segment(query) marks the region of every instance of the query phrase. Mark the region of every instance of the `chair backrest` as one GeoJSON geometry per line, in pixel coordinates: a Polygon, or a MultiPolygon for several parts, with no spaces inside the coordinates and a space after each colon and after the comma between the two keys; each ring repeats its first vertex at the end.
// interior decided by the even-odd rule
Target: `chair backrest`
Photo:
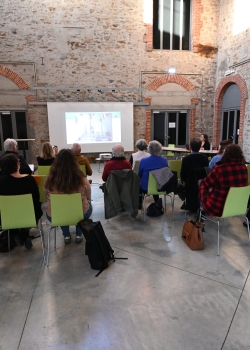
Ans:
{"type": "Polygon", "coordinates": [[[49,173],[50,171],[50,167],[52,166],[38,166],[38,175],[46,175],[46,177],[49,173]]]}
{"type": "Polygon", "coordinates": [[[81,170],[86,177],[86,165],[79,165],[81,170]]]}
{"type": "Polygon", "coordinates": [[[44,189],[44,184],[46,180],[47,176],[45,175],[33,175],[33,176],[35,179],[38,186],[40,198],[40,202],[46,202],[47,200],[46,196],[45,198],[44,189]]]}
{"type": "Polygon", "coordinates": [[[52,226],[63,226],[76,225],[79,221],[83,219],[83,213],[81,193],[75,193],[73,194],[50,194],[51,214],[52,221],[52,226]]]}
{"type": "Polygon", "coordinates": [[[178,180],[180,178],[180,174],[182,162],[182,160],[169,160],[168,162],[170,170],[172,171],[176,171],[177,173],[178,180]]]}
{"type": "Polygon", "coordinates": [[[250,186],[250,164],[247,164],[248,176],[248,183],[250,186]]]}
{"type": "Polygon", "coordinates": [[[246,214],[247,206],[250,193],[250,186],[246,186],[242,187],[231,187],[229,190],[224,206],[223,212],[221,217],[228,217],[242,215],[246,214]]]}
{"type": "MultiPolygon", "coordinates": [[[[167,156],[173,156],[176,154],[174,152],[170,151],[168,151],[167,154],[167,156]]],[[[166,147],[175,148],[175,144],[168,144],[168,146],[166,147]]]]}
{"type": "Polygon", "coordinates": [[[32,195],[30,194],[25,194],[23,195],[0,196],[0,207],[1,215],[2,229],[10,229],[37,227],[36,221],[33,202],[32,195]]]}
{"type": "Polygon", "coordinates": [[[135,173],[138,174],[139,167],[140,163],[140,161],[136,161],[135,163],[134,170],[135,173]]]}
{"type": "Polygon", "coordinates": [[[149,172],[148,186],[147,190],[147,194],[150,195],[165,194],[167,193],[163,191],[159,192],[157,189],[157,185],[158,185],[156,180],[154,176],[153,176],[151,172],[149,172]]]}

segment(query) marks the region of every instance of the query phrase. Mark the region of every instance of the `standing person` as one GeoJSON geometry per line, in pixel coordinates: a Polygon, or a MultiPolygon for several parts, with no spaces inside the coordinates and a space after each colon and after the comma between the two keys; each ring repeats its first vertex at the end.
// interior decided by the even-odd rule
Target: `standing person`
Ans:
{"type": "MultiPolygon", "coordinates": [[[[0,158],[0,166],[4,175],[0,177],[0,195],[6,196],[11,195],[32,194],[33,203],[35,212],[36,222],[38,222],[43,213],[41,209],[41,204],[39,201],[39,192],[38,187],[35,180],[32,176],[25,174],[20,174],[20,161],[18,157],[14,154],[8,154],[0,158]]],[[[17,233],[18,239],[20,241],[21,245],[25,245],[26,249],[29,249],[33,247],[29,233],[29,228],[22,228],[22,229],[10,231],[17,233]]],[[[15,213],[13,213],[13,220],[15,220],[15,213]]]]}
{"type": "MultiPolygon", "coordinates": [[[[44,186],[44,192],[47,199],[48,203],[46,210],[47,216],[50,222],[51,221],[51,217],[50,194],[66,194],[81,193],[82,200],[82,204],[84,219],[88,219],[92,213],[91,196],[91,188],[89,183],[83,173],[80,169],[76,160],[74,153],[69,149],[61,149],[51,166],[49,174],[44,186]]],[[[71,241],[69,226],[61,226],[64,238],[65,244],[69,244],[71,241]]],[[[76,226],[76,236],[75,243],[79,243],[83,240],[81,230],[76,226]]]]}
{"type": "MultiPolygon", "coordinates": [[[[140,192],[143,193],[147,193],[149,174],[149,172],[154,170],[159,169],[166,167],[168,167],[168,163],[167,159],[161,156],[162,148],[162,146],[158,141],[154,140],[149,142],[148,146],[148,150],[151,156],[141,159],[138,172],[138,175],[140,179],[140,192]]],[[[142,203],[142,197],[140,194],[139,201],[139,209],[141,209],[142,203]]],[[[159,198],[159,195],[154,195],[153,197],[155,202],[157,202],[159,198]]]]}
{"type": "Polygon", "coordinates": [[[127,158],[124,157],[124,149],[122,145],[118,144],[112,147],[112,157],[105,165],[102,176],[102,180],[105,182],[106,182],[111,171],[115,170],[132,169],[131,163],[125,159],[127,158]]]}
{"type": "Polygon", "coordinates": [[[232,140],[230,139],[226,140],[224,140],[220,142],[219,150],[217,155],[213,157],[209,163],[209,168],[212,169],[216,164],[216,163],[220,161],[223,155],[223,153],[227,145],[232,144],[232,140]]]}
{"type": "Polygon", "coordinates": [[[129,161],[130,162],[132,166],[132,170],[134,170],[136,161],[140,161],[142,159],[150,156],[151,155],[147,152],[146,151],[148,147],[148,146],[145,139],[139,139],[136,143],[135,145],[138,150],[136,153],[132,153],[132,154],[129,161]]]}
{"type": "MultiPolygon", "coordinates": [[[[14,154],[19,159],[20,163],[20,170],[19,168],[20,174],[27,174],[31,175],[32,173],[32,172],[29,166],[23,156],[18,154],[17,151],[17,141],[9,138],[4,141],[4,148],[5,152],[0,158],[0,159],[5,155],[10,154],[14,154]]],[[[3,170],[2,171],[2,175],[4,175],[3,170]]]]}
{"type": "Polygon", "coordinates": [[[195,168],[206,167],[209,165],[208,159],[207,155],[203,153],[199,153],[200,145],[200,141],[197,139],[192,139],[190,142],[189,148],[191,153],[189,154],[191,155],[185,156],[182,160],[181,170],[180,173],[180,177],[182,181],[186,182],[189,174],[191,170],[195,168]]]}
{"type": "Polygon", "coordinates": [[[86,174],[90,176],[92,175],[92,169],[89,162],[87,158],[81,155],[81,145],[78,143],[74,143],[72,146],[71,150],[73,151],[76,157],[77,163],[80,165],[85,165],[86,169],[86,174]]]}
{"type": "Polygon", "coordinates": [[[53,162],[55,158],[55,154],[58,154],[58,150],[57,146],[54,146],[54,151],[53,149],[50,143],[51,142],[44,142],[42,146],[42,151],[41,156],[39,156],[37,157],[38,165],[41,166],[50,166],[53,162]]]}
{"type": "Polygon", "coordinates": [[[230,187],[242,187],[248,185],[248,173],[247,168],[245,164],[245,159],[241,149],[237,144],[231,144],[226,147],[223,155],[221,160],[211,171],[207,177],[202,180],[200,187],[200,198],[202,207],[208,215],[213,216],[221,216],[222,214],[227,195],[229,191],[230,187]]]}
{"type": "Polygon", "coordinates": [[[210,144],[208,140],[208,135],[206,134],[201,134],[200,139],[200,150],[210,150],[210,144]]]}

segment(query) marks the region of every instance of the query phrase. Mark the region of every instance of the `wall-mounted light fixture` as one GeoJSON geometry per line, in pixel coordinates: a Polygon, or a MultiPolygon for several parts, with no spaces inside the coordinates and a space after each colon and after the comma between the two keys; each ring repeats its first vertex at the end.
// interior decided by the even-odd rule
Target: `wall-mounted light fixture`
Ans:
{"type": "Polygon", "coordinates": [[[175,74],[176,72],[176,68],[175,67],[171,67],[168,69],[168,73],[171,74],[175,74]]]}
{"type": "Polygon", "coordinates": [[[224,74],[224,76],[227,76],[236,72],[235,71],[234,69],[228,69],[230,70],[226,70],[224,74]]]}

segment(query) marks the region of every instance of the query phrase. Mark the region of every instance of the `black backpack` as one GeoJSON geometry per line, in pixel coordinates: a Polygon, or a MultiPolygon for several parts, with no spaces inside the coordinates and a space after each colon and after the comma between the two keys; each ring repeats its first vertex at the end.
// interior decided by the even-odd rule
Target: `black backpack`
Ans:
{"type": "Polygon", "coordinates": [[[87,255],[92,269],[96,270],[100,270],[96,277],[105,269],[108,267],[110,261],[115,261],[115,259],[124,259],[122,258],[114,258],[114,252],[110,245],[110,244],[106,236],[100,221],[94,222],[89,219],[87,220],[81,220],[77,225],[81,230],[86,240],[85,247],[85,255],[87,255]]]}
{"type": "Polygon", "coordinates": [[[147,209],[146,215],[152,217],[156,217],[160,216],[164,214],[164,210],[162,204],[162,200],[160,197],[159,200],[156,202],[151,203],[147,209]]]}

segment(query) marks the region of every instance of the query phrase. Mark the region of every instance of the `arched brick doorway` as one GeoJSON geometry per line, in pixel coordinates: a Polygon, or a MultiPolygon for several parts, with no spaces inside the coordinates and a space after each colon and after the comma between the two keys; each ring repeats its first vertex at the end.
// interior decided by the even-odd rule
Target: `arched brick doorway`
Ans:
{"type": "MultiPolygon", "coordinates": [[[[148,85],[147,90],[150,91],[155,91],[160,87],[163,85],[170,83],[174,83],[182,86],[187,91],[194,91],[196,90],[194,85],[187,79],[184,76],[175,74],[165,74],[155,79],[148,85]]],[[[195,135],[195,128],[196,110],[197,109],[193,108],[189,110],[191,111],[190,112],[189,135],[192,139],[195,135]]],[[[147,142],[149,142],[151,138],[151,110],[146,110],[146,121],[145,138],[147,142]]],[[[199,98],[191,98],[190,101],[191,104],[196,106],[199,102],[199,98]]],[[[152,97],[148,97],[144,99],[144,102],[148,102],[150,106],[151,104],[152,97]]]]}
{"type": "Polygon", "coordinates": [[[218,145],[220,141],[221,128],[222,108],[223,98],[228,87],[230,85],[234,83],[239,87],[241,96],[240,107],[240,115],[239,132],[239,136],[238,143],[242,145],[243,128],[245,109],[245,104],[248,97],[248,93],[246,84],[243,78],[238,74],[230,76],[222,78],[216,90],[215,97],[215,106],[214,127],[214,131],[213,144],[218,145]]]}

